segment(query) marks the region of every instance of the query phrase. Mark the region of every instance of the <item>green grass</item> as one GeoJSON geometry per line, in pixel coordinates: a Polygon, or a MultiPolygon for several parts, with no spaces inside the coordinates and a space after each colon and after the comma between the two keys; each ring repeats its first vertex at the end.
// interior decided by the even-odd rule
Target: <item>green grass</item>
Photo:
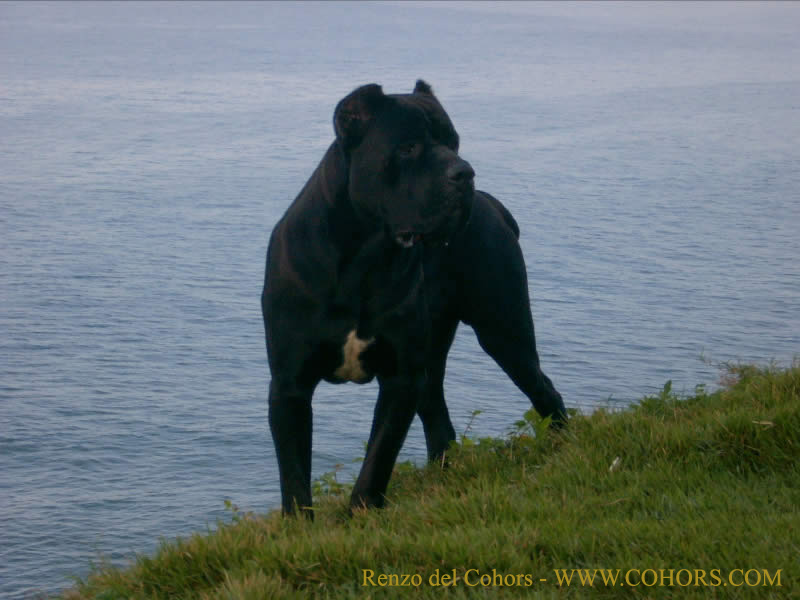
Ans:
{"type": "Polygon", "coordinates": [[[234,513],[233,523],[220,525],[215,532],[163,544],[154,555],[138,557],[128,568],[100,567],[63,596],[67,598],[200,598],[215,599],[441,597],[457,598],[500,595],[504,597],[765,598],[800,598],[800,362],[789,369],[731,367],[722,390],[678,399],[667,386],[657,397],[649,397],[630,410],[573,417],[566,432],[551,433],[530,413],[516,425],[517,431],[506,439],[464,440],[449,453],[447,467],[398,465],[388,492],[388,508],[346,516],[348,488],[329,476],[316,484],[316,521],[234,513]],[[617,584],[605,586],[599,574],[592,587],[581,584],[577,572],[569,586],[559,584],[555,569],[619,569],[617,584]],[[420,575],[419,588],[362,586],[367,568],[377,584],[379,574],[420,575]],[[471,584],[492,571],[521,586],[468,586],[463,579],[468,570],[471,584]],[[456,586],[433,587],[430,578],[437,572],[458,575],[456,586]],[[696,585],[695,570],[703,570],[705,585],[696,585]],[[759,585],[734,587],[746,577],[759,585]]]}

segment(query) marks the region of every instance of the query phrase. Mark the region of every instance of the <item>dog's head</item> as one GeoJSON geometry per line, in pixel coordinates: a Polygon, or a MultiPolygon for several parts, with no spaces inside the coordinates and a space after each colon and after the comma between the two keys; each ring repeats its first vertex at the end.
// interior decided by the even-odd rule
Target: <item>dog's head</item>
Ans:
{"type": "Polygon", "coordinates": [[[409,248],[419,241],[445,242],[466,225],[470,214],[474,190],[474,172],[469,164],[458,156],[459,138],[448,116],[434,95],[429,85],[419,79],[412,94],[385,95],[378,84],[370,84],[358,88],[339,102],[334,113],[334,129],[347,164],[349,197],[358,214],[373,223],[380,223],[399,245],[409,248]]]}

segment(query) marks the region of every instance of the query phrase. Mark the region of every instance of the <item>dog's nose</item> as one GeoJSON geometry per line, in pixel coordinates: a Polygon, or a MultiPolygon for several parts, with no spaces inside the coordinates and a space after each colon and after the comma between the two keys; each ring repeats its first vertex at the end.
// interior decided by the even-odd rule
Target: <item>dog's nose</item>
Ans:
{"type": "Polygon", "coordinates": [[[474,178],[475,174],[474,170],[468,162],[461,159],[458,159],[448,167],[446,174],[449,180],[455,183],[465,183],[474,178]]]}

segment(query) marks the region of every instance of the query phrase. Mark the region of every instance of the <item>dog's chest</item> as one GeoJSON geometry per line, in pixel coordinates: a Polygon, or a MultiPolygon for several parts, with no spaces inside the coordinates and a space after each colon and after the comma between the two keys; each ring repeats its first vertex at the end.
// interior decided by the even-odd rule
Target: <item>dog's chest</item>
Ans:
{"type": "Polygon", "coordinates": [[[393,375],[404,369],[407,354],[424,352],[425,331],[429,325],[423,290],[423,273],[419,253],[400,250],[392,246],[388,250],[384,248],[364,253],[344,270],[338,281],[335,299],[329,311],[327,347],[334,352],[327,363],[329,370],[326,379],[333,382],[346,382],[367,383],[377,375],[393,375]]]}
{"type": "Polygon", "coordinates": [[[355,328],[348,333],[341,350],[342,354],[342,360],[340,365],[334,372],[334,376],[341,381],[350,381],[358,383],[364,383],[370,380],[374,374],[369,372],[366,365],[362,360],[363,353],[375,340],[374,336],[368,339],[362,339],[358,337],[355,328]]]}
{"type": "Polygon", "coordinates": [[[393,375],[403,368],[408,354],[425,352],[424,345],[427,313],[422,304],[418,302],[408,302],[401,305],[395,305],[389,310],[373,313],[362,306],[361,318],[346,317],[339,322],[338,332],[331,338],[328,346],[333,352],[329,374],[329,382],[344,382],[367,383],[377,375],[393,375]]]}

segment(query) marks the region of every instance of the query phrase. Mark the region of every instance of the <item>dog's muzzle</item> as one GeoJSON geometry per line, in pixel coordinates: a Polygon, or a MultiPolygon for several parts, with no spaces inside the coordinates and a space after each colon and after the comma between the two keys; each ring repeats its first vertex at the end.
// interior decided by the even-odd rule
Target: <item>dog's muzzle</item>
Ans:
{"type": "Polygon", "coordinates": [[[466,224],[465,213],[474,193],[474,180],[475,172],[469,163],[463,159],[458,158],[446,169],[446,185],[439,214],[431,226],[415,228],[411,227],[400,228],[394,232],[394,238],[397,244],[404,248],[411,248],[416,244],[422,242],[442,242],[446,244],[452,235],[466,224]]]}

